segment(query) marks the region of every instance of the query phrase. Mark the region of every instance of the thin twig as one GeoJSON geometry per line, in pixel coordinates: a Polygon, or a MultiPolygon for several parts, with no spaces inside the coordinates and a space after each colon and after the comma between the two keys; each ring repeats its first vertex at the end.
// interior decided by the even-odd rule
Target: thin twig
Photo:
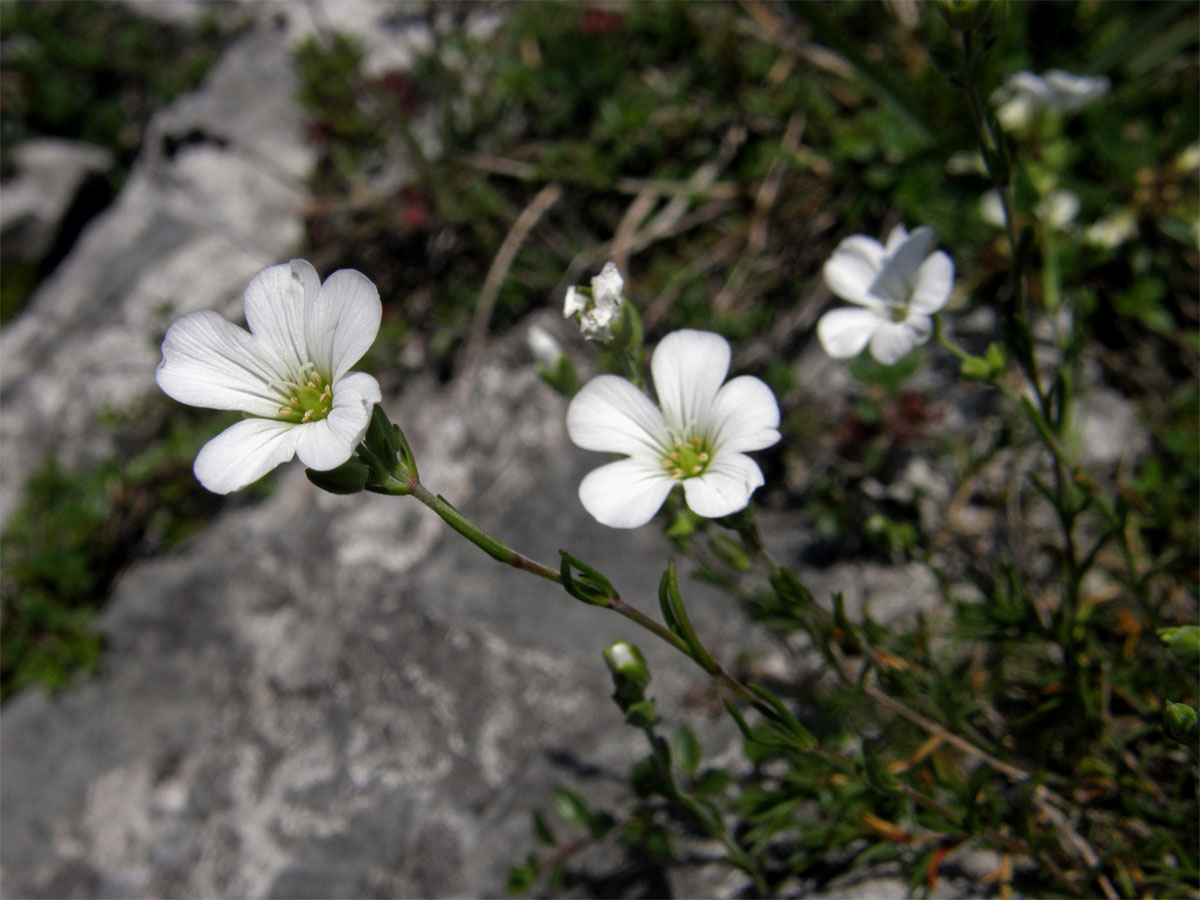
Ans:
{"type": "MultiPolygon", "coordinates": [[[[732,182],[712,182],[700,190],[689,180],[641,178],[622,176],[613,181],[612,189],[623,194],[638,195],[645,191],[652,191],[663,196],[692,195],[702,194],[706,199],[732,199],[744,193],[742,187],[732,182]]],[[[545,173],[535,164],[515,159],[482,153],[466,153],[459,156],[460,161],[471,168],[524,181],[535,181],[544,178],[545,173]]]]}
{"type": "Polygon", "coordinates": [[[652,188],[646,188],[635,197],[623,216],[616,230],[612,243],[612,261],[622,273],[628,274],[631,243],[637,228],[654,207],[661,194],[652,188]]]}
{"type": "Polygon", "coordinates": [[[474,357],[485,336],[501,286],[520,248],[537,222],[562,197],[562,189],[558,184],[552,183],[543,187],[517,218],[501,245],[484,280],[469,335],[463,350],[463,357],[468,361],[474,357]]]}

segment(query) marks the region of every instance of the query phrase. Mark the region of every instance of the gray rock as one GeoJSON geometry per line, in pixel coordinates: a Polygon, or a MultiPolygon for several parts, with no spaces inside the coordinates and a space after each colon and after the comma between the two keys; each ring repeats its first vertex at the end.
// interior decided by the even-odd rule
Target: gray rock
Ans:
{"type": "Polygon", "coordinates": [[[13,148],[15,175],[0,184],[0,243],[4,257],[38,265],[45,259],[59,236],[63,221],[85,182],[90,178],[105,174],[113,165],[112,155],[101,147],[81,142],[55,138],[41,138],[24,142],[13,148]]]}
{"type": "MultiPolygon", "coordinates": [[[[643,750],[640,735],[622,725],[600,651],[619,636],[635,641],[648,654],[664,710],[679,712],[686,689],[705,683],[698,668],[618,616],[574,602],[554,585],[498,564],[458,537],[413,499],[320,494],[293,466],[267,502],[227,513],[179,554],[134,566],[121,581],[101,621],[109,642],[100,674],[52,698],[29,690],[3,710],[0,872],[4,896],[361,896],[475,896],[501,893],[508,867],[530,849],[529,810],[549,804],[551,787],[593,769],[614,785],[643,750]]],[[[668,548],[652,527],[635,533],[609,531],[586,518],[573,495],[579,477],[595,460],[569,446],[562,423],[564,402],[534,377],[517,334],[449,390],[412,382],[397,409],[431,490],[445,492],[466,514],[534,557],[550,562],[566,546],[612,575],[628,600],[650,611],[668,548]]],[[[728,624],[728,600],[687,585],[698,626],[722,656],[732,659],[746,633],[728,624]]],[[[733,736],[727,721],[705,731],[718,752],[733,736]]]]}
{"type": "Polygon", "coordinates": [[[171,319],[193,309],[216,308],[239,316],[238,296],[252,274],[265,266],[285,259],[301,241],[306,191],[302,182],[313,160],[294,99],[296,80],[289,51],[265,25],[252,29],[226,52],[200,91],[182,98],[151,120],[145,147],[125,187],[112,206],[88,225],[71,253],[38,290],[22,314],[0,334],[0,376],[5,414],[0,422],[0,445],[6,463],[0,471],[0,515],[10,515],[25,479],[53,451],[69,465],[83,464],[111,453],[108,437],[94,426],[102,412],[131,410],[154,386],[160,336],[171,319]]]}

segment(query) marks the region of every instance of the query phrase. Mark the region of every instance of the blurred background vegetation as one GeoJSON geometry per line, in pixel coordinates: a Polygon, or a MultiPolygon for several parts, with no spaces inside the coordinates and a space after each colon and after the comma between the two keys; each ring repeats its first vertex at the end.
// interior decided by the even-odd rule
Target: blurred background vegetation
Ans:
{"type": "MultiPolygon", "coordinates": [[[[954,469],[963,480],[981,459],[965,459],[949,440],[939,412],[970,387],[937,397],[922,369],[955,379],[958,363],[929,347],[889,370],[862,359],[851,364],[855,394],[838,405],[798,380],[796,365],[829,298],[819,272],[834,245],[853,232],[881,236],[896,222],[932,226],[958,270],[951,319],[974,323],[1004,297],[1012,261],[1002,233],[980,213],[989,181],[973,161],[976,139],[948,66],[954,34],[930,5],[906,2],[494,4],[495,27],[483,33],[443,25],[480,15],[478,3],[411,8],[440,22],[432,49],[409,71],[367,72],[357,41],[331,29],[295,49],[309,134],[319,150],[303,252],[322,273],[349,265],[370,275],[384,298],[384,327],[365,364],[394,390],[412,368],[432,369],[450,380],[479,335],[508,331],[616,258],[652,341],[682,326],[719,330],[736,348],[735,368],[764,377],[780,397],[785,440],[762,456],[768,480],[759,505],[793,514],[817,535],[805,561],[929,559],[935,544],[974,557],[1004,550],[959,536],[924,534],[918,509],[878,492],[915,456],[954,469]],[[527,229],[499,283],[484,288],[501,247],[518,226],[527,229]]],[[[1200,127],[1195,3],[1092,2],[1008,4],[981,91],[986,99],[1010,72],[1056,69],[1111,78],[1109,96],[1063,121],[1061,132],[1021,148],[1080,200],[1054,257],[1090,384],[1112,388],[1131,401],[1151,448],[1124,470],[1105,473],[1134,510],[1138,551],[1154,563],[1156,605],[1116,605],[1101,616],[1100,630],[1151,660],[1127,685],[1130,707],[1171,680],[1195,703],[1195,684],[1153,637],[1154,629],[1194,610],[1200,567],[1197,374],[1200,264],[1197,173],[1200,127]],[[1092,226],[1117,216],[1132,224],[1118,242],[1093,238],[1092,226]]],[[[58,688],[101,651],[87,624],[115,576],[134,558],[167,550],[222,507],[191,482],[190,458],[216,421],[155,399],[135,432],[127,419],[112,422],[141,451],[86,472],[65,471],[50,459],[6,529],[3,544],[3,696],[28,683],[58,688]]],[[[64,135],[105,145],[120,163],[111,187],[118,191],[149,114],[199,80],[231,33],[212,20],[189,32],[149,23],[118,5],[9,2],[0,6],[3,51],[0,132],[5,149],[32,135],[64,135]]],[[[1001,422],[990,454],[1016,443],[1018,428],[982,400],[978,413],[1001,422]]],[[[1023,734],[1052,727],[1057,707],[1036,704],[1023,734]]],[[[975,622],[979,635],[1006,641],[1021,623],[975,622]]],[[[958,337],[977,352],[993,337],[994,319],[958,337]]],[[[1018,215],[1035,224],[1037,192],[1018,184],[1018,215]]],[[[1005,491],[976,485],[974,502],[1003,509],[1005,491]]],[[[843,697],[831,696],[822,738],[833,739],[843,697]]],[[[997,574],[973,571],[987,595],[1001,590],[997,574]]],[[[1031,683],[1011,686],[1010,704],[1030,702],[1031,683]]],[[[971,701],[955,694],[940,698],[946,710],[971,701]]],[[[27,296],[34,282],[23,277],[12,293],[27,296]]],[[[5,274],[5,309],[18,310],[5,274]]],[[[1195,870],[1195,847],[1178,850],[1195,870]]],[[[1035,278],[1034,302],[1049,301],[1035,278]]]]}

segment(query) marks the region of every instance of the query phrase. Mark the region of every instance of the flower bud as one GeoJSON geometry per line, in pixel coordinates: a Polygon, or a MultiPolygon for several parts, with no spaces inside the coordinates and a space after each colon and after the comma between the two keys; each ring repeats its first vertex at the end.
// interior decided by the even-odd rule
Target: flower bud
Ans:
{"type": "Polygon", "coordinates": [[[591,280],[591,289],[570,286],[564,299],[564,318],[574,318],[579,322],[582,334],[586,339],[606,343],[612,341],[615,321],[619,316],[624,299],[622,293],[623,279],[614,263],[608,261],[599,274],[591,280]]]}
{"type": "Polygon", "coordinates": [[[1169,737],[1176,742],[1194,747],[1200,734],[1200,726],[1196,709],[1187,704],[1171,702],[1164,708],[1163,721],[1163,727],[1169,737]]]}
{"type": "Polygon", "coordinates": [[[1007,11],[1007,3],[1002,0],[937,0],[937,7],[943,17],[952,27],[961,31],[974,31],[997,23],[1002,20],[1007,11]]]}
{"type": "Polygon", "coordinates": [[[618,640],[602,653],[615,681],[619,680],[635,686],[640,691],[649,684],[651,677],[646,661],[637,647],[623,640],[618,640]]]}

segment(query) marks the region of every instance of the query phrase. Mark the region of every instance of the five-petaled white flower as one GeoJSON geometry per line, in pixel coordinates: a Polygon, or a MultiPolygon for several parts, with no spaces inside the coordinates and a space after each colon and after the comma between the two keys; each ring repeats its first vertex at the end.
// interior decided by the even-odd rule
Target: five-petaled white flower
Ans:
{"type": "Polygon", "coordinates": [[[612,322],[619,315],[623,298],[622,293],[623,279],[614,263],[608,262],[597,276],[591,280],[591,297],[587,296],[575,286],[569,287],[564,300],[564,318],[577,317],[584,337],[589,340],[605,342],[612,340],[612,322]]]}
{"type": "Polygon", "coordinates": [[[1057,115],[1075,111],[1106,94],[1110,86],[1109,78],[1101,76],[1079,76],[1060,70],[1051,70],[1040,76],[1026,71],[1012,73],[992,95],[992,101],[998,105],[997,117],[1005,128],[1012,130],[1023,128],[1040,109],[1057,115]]]}
{"type": "Polygon", "coordinates": [[[375,284],[355,270],[337,270],[322,285],[314,268],[304,259],[266,268],[251,278],[243,297],[249,332],[210,310],[191,312],[172,324],[165,335],[156,380],[162,390],[176,400],[193,406],[242,411],[248,415],[205,444],[195,459],[194,474],[208,490],[223,494],[245,487],[276,466],[297,456],[305,466],[317,470],[330,470],[349,460],[364,436],[374,405],[382,399],[379,384],[370,374],[349,371],[373,343],[381,321],[381,304],[375,284]]]}
{"type": "Polygon", "coordinates": [[[681,484],[687,504],[696,514],[710,518],[728,515],[745,508],[753,491],[764,483],[760,468],[745,452],[769,447],[779,440],[779,409],[771,389],[757,377],[741,376],[724,383],[730,361],[730,344],[718,334],[684,329],[663,337],[652,357],[651,370],[660,408],[626,379],[613,375],[599,375],[586,384],[573,399],[567,411],[567,429],[572,442],[585,449],[623,454],[627,457],[589,472],[579,486],[579,497],[586,510],[602,524],[616,528],[634,528],[649,522],[676,484],[681,484]]]}
{"type": "Polygon", "coordinates": [[[827,354],[838,359],[856,356],[869,344],[870,354],[881,363],[893,364],[932,335],[932,315],[945,305],[953,287],[954,267],[950,257],[943,251],[928,253],[934,235],[929,227],[919,227],[910,234],[899,224],[889,234],[886,245],[868,236],[856,235],[843,239],[824,266],[824,278],[834,294],[863,308],[859,309],[836,309],[825,313],[817,323],[817,335],[827,354]]]}

